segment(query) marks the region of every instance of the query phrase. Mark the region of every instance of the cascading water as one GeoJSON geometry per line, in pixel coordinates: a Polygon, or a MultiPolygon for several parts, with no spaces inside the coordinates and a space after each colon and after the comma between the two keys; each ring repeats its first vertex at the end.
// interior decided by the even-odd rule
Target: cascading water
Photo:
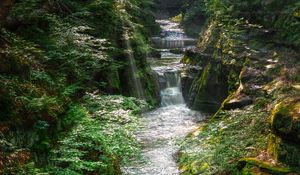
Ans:
{"type": "Polygon", "coordinates": [[[176,143],[179,140],[185,137],[185,135],[197,127],[196,122],[204,117],[198,112],[188,109],[185,104],[182,94],[181,79],[180,74],[184,65],[179,63],[183,56],[184,55],[171,53],[169,49],[175,49],[184,50],[190,47],[189,43],[195,43],[195,40],[187,38],[184,33],[179,27],[178,24],[165,20],[158,21],[162,28],[162,32],[161,37],[154,37],[153,42],[161,53],[161,58],[150,58],[148,59],[153,70],[158,74],[161,91],[161,106],[155,110],[144,114],[142,119],[144,124],[136,134],[137,139],[143,144],[142,154],[144,161],[133,162],[133,166],[129,167],[123,167],[124,174],[137,175],[179,175],[180,173],[175,157],[179,147],[176,143]]]}
{"type": "Polygon", "coordinates": [[[161,90],[161,106],[163,107],[178,104],[183,104],[184,102],[184,100],[182,95],[181,86],[180,75],[179,71],[172,71],[168,72],[165,72],[164,75],[163,75],[166,82],[166,86],[165,88],[161,90]]]}

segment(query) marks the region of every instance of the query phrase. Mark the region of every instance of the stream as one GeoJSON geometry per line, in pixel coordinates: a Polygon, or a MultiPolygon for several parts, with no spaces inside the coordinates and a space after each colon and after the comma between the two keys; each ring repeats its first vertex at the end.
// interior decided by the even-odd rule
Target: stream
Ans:
{"type": "Polygon", "coordinates": [[[188,38],[178,24],[167,20],[157,20],[162,29],[161,36],[152,38],[152,42],[161,54],[161,58],[147,58],[153,70],[158,74],[161,91],[161,106],[155,110],[142,115],[142,123],[144,123],[136,134],[137,139],[141,142],[143,146],[142,153],[143,159],[133,164],[133,166],[124,168],[124,174],[133,175],[178,175],[180,172],[178,167],[176,155],[179,150],[179,146],[178,144],[186,135],[197,127],[197,122],[202,120],[204,117],[201,113],[189,109],[186,105],[182,94],[181,79],[181,71],[184,66],[180,62],[183,56],[183,50],[193,48],[195,44],[195,39],[188,38]],[[177,49],[176,53],[170,52],[177,49]]]}

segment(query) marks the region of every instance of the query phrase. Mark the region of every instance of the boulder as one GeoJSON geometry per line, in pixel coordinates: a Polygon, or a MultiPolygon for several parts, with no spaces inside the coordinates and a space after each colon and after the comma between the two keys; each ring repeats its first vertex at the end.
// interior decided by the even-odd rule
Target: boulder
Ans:
{"type": "Polygon", "coordinates": [[[275,166],[271,164],[268,162],[262,161],[256,158],[243,158],[239,160],[238,165],[239,168],[243,175],[244,174],[265,174],[282,175],[293,174],[294,172],[290,169],[288,168],[275,166]]]}
{"type": "Polygon", "coordinates": [[[300,167],[300,148],[299,144],[288,141],[282,138],[277,136],[274,134],[270,134],[269,136],[268,151],[275,159],[283,163],[292,167],[300,167]]]}
{"type": "Polygon", "coordinates": [[[228,110],[240,108],[244,107],[253,103],[253,100],[248,96],[244,96],[240,97],[234,98],[225,103],[223,109],[228,110]]]}
{"type": "Polygon", "coordinates": [[[278,104],[277,104],[272,112],[271,117],[271,125],[273,130],[276,134],[284,136],[287,139],[296,142],[300,143],[300,102],[291,102],[293,103],[287,102],[283,102],[278,104]]]}

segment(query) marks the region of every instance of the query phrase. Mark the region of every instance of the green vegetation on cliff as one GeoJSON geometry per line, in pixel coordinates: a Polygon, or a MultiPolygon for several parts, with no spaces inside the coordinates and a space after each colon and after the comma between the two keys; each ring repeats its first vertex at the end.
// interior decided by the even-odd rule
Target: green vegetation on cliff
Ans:
{"type": "Polygon", "coordinates": [[[26,0],[22,1],[12,1],[1,4],[0,45],[0,174],[34,174],[46,167],[51,172],[63,174],[120,174],[120,164],[136,153],[135,143],[130,135],[131,129],[130,125],[136,122],[130,111],[137,113],[144,104],[134,99],[109,95],[120,94],[127,96],[135,96],[134,89],[127,70],[131,68],[126,56],[128,50],[132,49],[138,75],[133,75],[140,80],[145,92],[145,100],[152,105],[158,104],[157,91],[151,71],[145,60],[146,55],[149,49],[148,38],[151,34],[159,31],[152,14],[153,5],[150,0],[135,1],[97,0],[82,1],[78,0],[51,1],[43,0],[26,0]],[[130,41],[130,48],[125,43],[125,33],[130,41]],[[94,103],[91,96],[96,98],[94,103]],[[89,100],[84,99],[88,96],[89,100]]]}
{"type": "MultiPolygon", "coordinates": [[[[121,167],[140,155],[140,146],[134,138],[133,133],[139,123],[138,114],[160,103],[156,77],[145,60],[151,48],[149,44],[149,35],[159,35],[159,29],[155,22],[153,11],[156,2],[156,8],[168,10],[170,14],[175,15],[172,20],[181,23],[187,33],[192,36],[200,36],[196,48],[185,51],[182,63],[199,67],[187,80],[186,94],[188,106],[194,109],[212,113],[212,117],[199,128],[189,135],[182,144],[179,156],[180,169],[184,175],[199,174],[300,174],[300,49],[300,0],[281,1],[277,0],[235,0],[190,0],[186,1],[132,0],[3,0],[0,5],[0,174],[65,174],[105,174],[109,175],[122,174],[121,167]],[[139,99],[133,97],[144,97],[139,99]]],[[[182,53],[182,50],[172,49],[172,53],[182,53]]]]}
{"type": "Polygon", "coordinates": [[[182,171],[186,174],[300,174],[299,165],[300,160],[298,136],[299,130],[299,102],[300,92],[298,79],[300,71],[299,63],[300,29],[299,17],[297,16],[300,6],[299,1],[290,1],[286,2],[273,0],[269,1],[228,1],[214,0],[210,1],[196,0],[188,3],[185,9],[182,22],[188,29],[189,23],[198,22],[202,31],[197,47],[193,52],[189,51],[185,53],[185,57],[182,61],[187,64],[197,64],[204,68],[194,80],[190,88],[189,97],[189,105],[198,110],[207,110],[207,104],[216,103],[218,110],[214,111],[211,119],[187,138],[181,149],[180,163],[182,171]],[[207,96],[207,92],[213,94],[207,96]]]}

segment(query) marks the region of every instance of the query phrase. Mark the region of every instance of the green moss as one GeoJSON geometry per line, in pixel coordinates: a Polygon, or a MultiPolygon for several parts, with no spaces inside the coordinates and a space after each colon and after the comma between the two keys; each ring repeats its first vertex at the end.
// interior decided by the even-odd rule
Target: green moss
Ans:
{"type": "Polygon", "coordinates": [[[234,93],[232,92],[236,91],[240,84],[239,73],[234,70],[235,69],[230,69],[230,71],[227,77],[228,77],[228,92],[230,93],[234,93]]]}
{"type": "Polygon", "coordinates": [[[298,143],[294,143],[283,139],[273,134],[270,134],[269,136],[268,151],[275,159],[288,165],[292,167],[299,167],[300,165],[300,154],[299,145],[296,144],[298,143]]]}
{"type": "Polygon", "coordinates": [[[182,63],[187,64],[192,64],[193,60],[192,62],[192,59],[186,56],[184,56],[181,61],[182,63]]]}
{"type": "Polygon", "coordinates": [[[291,142],[284,140],[281,138],[273,134],[270,134],[269,137],[269,142],[268,151],[275,159],[288,165],[294,167],[299,167],[300,165],[300,158],[299,160],[300,152],[299,147],[295,144],[291,142]]]}
{"type": "Polygon", "coordinates": [[[211,67],[211,64],[208,64],[204,69],[201,75],[201,77],[199,83],[199,87],[198,92],[206,86],[207,81],[209,81],[209,75],[211,67]]]}
{"type": "Polygon", "coordinates": [[[244,158],[240,160],[239,159],[239,164],[242,169],[242,174],[245,175],[250,174],[269,173],[276,175],[285,175],[289,173],[293,173],[293,171],[291,169],[283,167],[279,167],[273,166],[267,162],[262,161],[255,158],[244,158]]]}
{"type": "Polygon", "coordinates": [[[178,14],[178,15],[171,18],[171,21],[178,23],[181,23],[183,19],[183,14],[182,13],[178,14]]]}
{"type": "Polygon", "coordinates": [[[294,140],[300,140],[300,126],[299,128],[300,120],[300,112],[299,114],[300,103],[298,102],[291,102],[285,101],[287,102],[282,102],[276,105],[276,106],[272,112],[272,114],[270,118],[271,120],[271,125],[274,131],[279,134],[283,134],[292,137],[294,136],[294,140]]]}

